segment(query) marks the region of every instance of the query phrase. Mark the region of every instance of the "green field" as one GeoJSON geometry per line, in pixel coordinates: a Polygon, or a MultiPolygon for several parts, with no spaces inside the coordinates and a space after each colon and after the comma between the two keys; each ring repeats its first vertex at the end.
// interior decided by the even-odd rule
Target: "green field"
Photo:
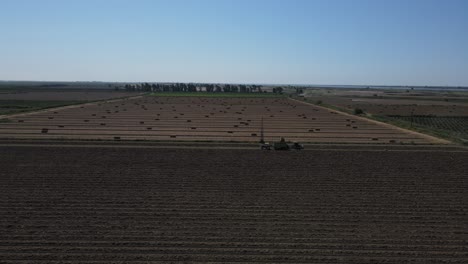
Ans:
{"type": "Polygon", "coordinates": [[[218,93],[204,92],[155,92],[150,94],[153,96],[166,97],[210,97],[233,98],[252,98],[265,97],[270,98],[283,97],[286,95],[271,93],[226,93],[222,92],[218,93]]]}
{"type": "Polygon", "coordinates": [[[3,115],[8,114],[12,114],[26,112],[49,108],[75,104],[80,102],[76,101],[43,101],[21,100],[0,100],[0,114],[3,115]]]}
{"type": "Polygon", "coordinates": [[[468,140],[468,117],[446,117],[424,116],[392,116],[387,118],[401,122],[405,122],[407,126],[408,125],[420,128],[427,129],[436,133],[439,135],[464,141],[468,140]]]}

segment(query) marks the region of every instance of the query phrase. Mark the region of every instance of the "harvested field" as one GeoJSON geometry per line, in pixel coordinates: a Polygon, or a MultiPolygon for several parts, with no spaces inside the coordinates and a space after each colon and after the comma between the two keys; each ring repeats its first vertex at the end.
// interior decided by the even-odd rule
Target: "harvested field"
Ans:
{"type": "Polygon", "coordinates": [[[468,151],[392,151],[352,150],[325,150],[294,152],[264,152],[256,150],[208,150],[93,147],[12,147],[0,146],[0,263],[150,263],[184,262],[197,263],[406,263],[468,263],[466,194],[467,184],[466,179],[468,151]]]}
{"type": "Polygon", "coordinates": [[[139,93],[113,91],[111,90],[74,90],[60,89],[52,90],[41,90],[37,91],[29,90],[14,90],[0,91],[0,100],[13,100],[36,101],[94,101],[101,100],[124,97],[133,96],[137,95],[139,93]]]}
{"type": "Polygon", "coordinates": [[[343,97],[317,96],[306,97],[308,101],[313,102],[321,101],[326,104],[336,106],[351,111],[357,108],[363,109],[366,113],[370,113],[375,115],[390,116],[400,115],[401,116],[408,116],[412,113],[415,115],[452,116],[468,116],[468,103],[450,102],[446,102],[441,99],[440,101],[430,100],[415,100],[393,99],[385,99],[363,98],[356,97],[352,98],[343,97]]]}
{"type": "Polygon", "coordinates": [[[437,142],[418,134],[406,132],[390,126],[381,125],[355,116],[343,115],[332,110],[306,104],[285,98],[213,98],[191,97],[162,97],[147,96],[137,99],[105,102],[55,111],[10,118],[8,122],[0,123],[0,138],[80,139],[157,140],[208,141],[225,141],[258,142],[260,138],[261,122],[263,117],[265,137],[266,141],[277,141],[281,136],[291,141],[312,142],[365,143],[407,143],[424,144],[437,142]]]}
{"type": "Polygon", "coordinates": [[[76,104],[80,102],[76,101],[35,101],[13,100],[0,100],[0,115],[6,115],[25,112],[35,111],[43,109],[62,106],[76,104]]]}

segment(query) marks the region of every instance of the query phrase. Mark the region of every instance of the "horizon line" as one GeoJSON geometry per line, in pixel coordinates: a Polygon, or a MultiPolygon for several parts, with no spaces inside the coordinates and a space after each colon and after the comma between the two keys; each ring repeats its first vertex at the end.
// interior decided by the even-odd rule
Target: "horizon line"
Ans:
{"type": "Polygon", "coordinates": [[[0,80],[0,82],[24,82],[65,83],[122,83],[120,84],[131,83],[133,84],[138,83],[183,83],[206,84],[219,84],[242,85],[261,85],[284,86],[305,86],[318,87],[322,86],[325,88],[344,87],[361,87],[365,88],[388,87],[419,88],[457,88],[468,89],[468,84],[467,86],[461,85],[415,85],[375,84],[318,84],[282,83],[267,83],[253,82],[251,83],[247,82],[243,83],[239,82],[194,82],[172,81],[95,81],[97,80],[89,81],[69,81],[57,80],[53,81],[41,80],[0,80]]]}

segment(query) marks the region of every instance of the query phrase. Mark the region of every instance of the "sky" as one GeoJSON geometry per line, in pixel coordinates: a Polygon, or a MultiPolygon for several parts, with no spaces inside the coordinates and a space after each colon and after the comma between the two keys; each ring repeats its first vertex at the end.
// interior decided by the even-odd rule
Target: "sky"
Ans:
{"type": "Polygon", "coordinates": [[[468,1],[463,0],[214,0],[31,0],[0,0],[0,80],[156,82],[190,82],[353,85],[433,85],[468,86],[468,1]]]}

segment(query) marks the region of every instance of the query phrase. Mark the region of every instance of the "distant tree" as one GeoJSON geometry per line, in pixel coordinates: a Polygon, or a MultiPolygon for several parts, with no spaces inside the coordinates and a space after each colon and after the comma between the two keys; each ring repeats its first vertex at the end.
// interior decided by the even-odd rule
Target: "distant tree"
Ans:
{"type": "Polygon", "coordinates": [[[248,92],[247,87],[244,85],[239,85],[239,90],[241,93],[245,93],[248,92]]]}
{"type": "Polygon", "coordinates": [[[355,108],[354,110],[354,114],[356,115],[360,115],[364,113],[364,111],[363,110],[359,108],[355,108]]]}
{"type": "Polygon", "coordinates": [[[196,92],[197,90],[197,88],[195,84],[191,83],[188,84],[184,87],[186,87],[186,91],[189,92],[196,92]]]}
{"type": "Polygon", "coordinates": [[[273,89],[273,93],[275,93],[282,94],[283,92],[283,88],[281,87],[274,87],[273,89]]]}
{"type": "Polygon", "coordinates": [[[142,84],[141,85],[141,90],[147,92],[151,91],[151,85],[148,83],[144,83],[142,84]]]}
{"type": "Polygon", "coordinates": [[[206,87],[206,92],[213,92],[215,88],[216,87],[212,84],[208,84],[204,87],[206,87]]]}

